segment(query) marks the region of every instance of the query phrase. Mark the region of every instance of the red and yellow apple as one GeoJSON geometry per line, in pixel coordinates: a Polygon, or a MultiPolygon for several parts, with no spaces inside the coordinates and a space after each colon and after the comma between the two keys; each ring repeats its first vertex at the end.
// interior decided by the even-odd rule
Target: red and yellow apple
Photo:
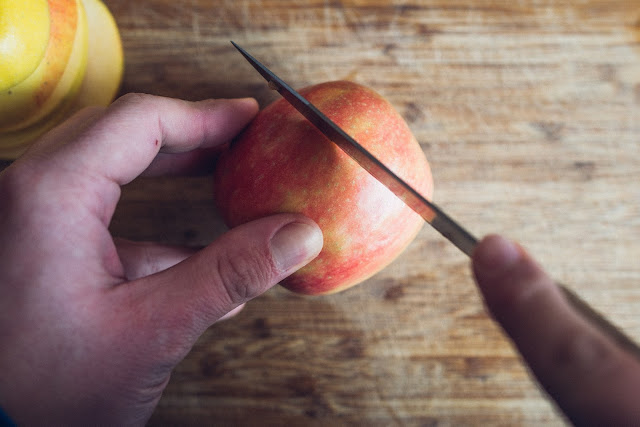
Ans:
{"type": "MultiPolygon", "coordinates": [[[[275,213],[290,212],[301,213],[315,220],[323,231],[325,246],[317,258],[280,284],[297,293],[316,295],[337,292],[362,282],[388,265],[410,244],[424,223],[423,219],[325,137],[283,98],[262,110],[242,134],[221,154],[216,169],[214,199],[226,224],[231,227],[275,213]]],[[[371,89],[352,82],[338,81],[324,83],[304,89],[299,92],[349,134],[427,198],[432,197],[433,183],[427,159],[406,123],[389,102],[371,89]]]]}

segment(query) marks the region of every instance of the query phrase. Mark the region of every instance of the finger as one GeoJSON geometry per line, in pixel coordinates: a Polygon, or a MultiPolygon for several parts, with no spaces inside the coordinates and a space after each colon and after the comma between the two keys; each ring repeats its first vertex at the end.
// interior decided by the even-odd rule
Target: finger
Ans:
{"type": "Polygon", "coordinates": [[[210,100],[193,103],[169,98],[138,94],[128,94],[115,101],[93,125],[84,131],[80,137],[60,147],[54,154],[54,161],[67,165],[74,165],[75,174],[84,172],[96,176],[102,176],[120,185],[128,183],[149,167],[159,151],[174,153],[188,152],[195,149],[215,146],[227,142],[241,130],[253,117],[257,111],[257,102],[252,99],[220,100],[210,100]]]}
{"type": "Polygon", "coordinates": [[[81,109],[69,118],[40,137],[30,146],[23,156],[28,158],[33,156],[48,157],[55,148],[60,146],[71,140],[98,120],[104,112],[105,107],[94,106],[81,109]]]}
{"type": "Polygon", "coordinates": [[[157,176],[171,176],[182,175],[197,176],[206,174],[210,174],[214,171],[215,160],[219,155],[221,151],[219,147],[203,148],[183,153],[159,153],[148,168],[140,176],[152,177],[157,176]]]}
{"type": "MultiPolygon", "coordinates": [[[[166,245],[149,242],[138,242],[120,238],[115,238],[114,241],[119,257],[124,268],[126,281],[131,281],[163,271],[183,261],[198,251],[197,249],[185,247],[166,245]]],[[[224,315],[217,321],[222,321],[234,317],[242,311],[244,304],[241,304],[224,315]]]]}
{"type": "Polygon", "coordinates": [[[488,236],[478,245],[473,257],[473,267],[476,279],[489,309],[511,338],[539,381],[573,422],[580,424],[587,423],[617,425],[640,419],[640,407],[637,403],[637,394],[640,389],[640,363],[631,355],[615,345],[614,341],[577,313],[569,304],[557,286],[522,248],[498,236],[488,236]]]}
{"type": "MultiPolygon", "coordinates": [[[[166,328],[181,336],[189,335],[195,340],[206,328],[234,309],[259,295],[307,263],[319,253],[322,247],[322,233],[314,222],[300,215],[292,214],[280,214],[245,224],[229,231],[209,246],[168,270],[141,280],[133,286],[134,292],[140,292],[145,295],[152,293],[152,297],[146,299],[144,304],[149,304],[157,311],[162,312],[166,328]]],[[[149,310],[139,309],[143,313],[149,310]]]]}
{"type": "Polygon", "coordinates": [[[114,242],[125,273],[125,279],[131,281],[154,274],[172,267],[195,253],[196,249],[178,246],[166,245],[148,242],[136,242],[119,238],[115,238],[114,242]]]}

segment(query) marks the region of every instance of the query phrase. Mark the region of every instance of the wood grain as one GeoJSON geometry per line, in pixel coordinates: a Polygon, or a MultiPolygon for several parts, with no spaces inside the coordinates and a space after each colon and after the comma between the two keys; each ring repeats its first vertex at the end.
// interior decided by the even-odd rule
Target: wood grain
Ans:
{"type": "MultiPolygon", "coordinates": [[[[435,174],[435,201],[477,236],[498,231],[522,242],[558,280],[564,282],[633,337],[640,339],[640,22],[640,3],[626,0],[418,1],[346,0],[342,1],[158,0],[104,0],[116,17],[124,41],[126,68],[122,92],[138,91],[187,99],[254,96],[264,105],[277,97],[228,42],[233,39],[296,88],[333,79],[351,79],[375,88],[392,102],[408,122],[426,152],[435,174]]],[[[211,327],[177,368],[150,425],[561,425],[565,423],[532,380],[507,340],[485,312],[468,267],[468,259],[427,227],[395,263],[359,287],[328,297],[301,297],[276,287],[250,305],[234,319],[211,327]]],[[[211,182],[208,177],[141,179],[127,186],[111,227],[115,234],[131,238],[204,246],[225,230],[210,201],[211,182]]]]}

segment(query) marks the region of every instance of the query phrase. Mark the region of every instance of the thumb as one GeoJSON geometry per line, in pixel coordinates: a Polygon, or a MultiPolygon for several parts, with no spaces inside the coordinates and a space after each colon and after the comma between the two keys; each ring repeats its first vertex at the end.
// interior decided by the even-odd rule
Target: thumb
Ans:
{"type": "Polygon", "coordinates": [[[149,295],[146,299],[153,307],[153,311],[162,313],[164,321],[171,322],[165,326],[172,332],[197,338],[206,328],[237,307],[261,294],[298,269],[305,265],[319,254],[323,244],[322,232],[315,222],[301,215],[293,214],[279,214],[242,225],[229,231],[207,247],[171,268],[140,280],[139,292],[149,295]]]}
{"type": "Polygon", "coordinates": [[[615,425],[626,425],[631,420],[640,420],[640,408],[637,404],[637,392],[640,386],[640,364],[599,329],[582,316],[571,306],[558,286],[530,256],[519,246],[499,236],[488,236],[480,242],[473,255],[473,269],[479,286],[489,310],[511,338],[541,384],[570,419],[576,424],[615,425]]]}

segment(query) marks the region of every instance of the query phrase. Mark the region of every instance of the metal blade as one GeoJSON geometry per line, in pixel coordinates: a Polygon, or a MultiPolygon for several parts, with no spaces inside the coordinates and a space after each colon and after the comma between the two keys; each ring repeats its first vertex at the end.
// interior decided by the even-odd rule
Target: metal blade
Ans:
{"type": "Polygon", "coordinates": [[[389,189],[406,204],[419,214],[441,234],[470,257],[477,243],[477,239],[434,204],[428,200],[375,157],[327,117],[312,104],[242,48],[232,41],[234,46],[269,83],[269,87],[276,90],[295,108],[328,138],[336,144],[374,177],[389,189]]]}

